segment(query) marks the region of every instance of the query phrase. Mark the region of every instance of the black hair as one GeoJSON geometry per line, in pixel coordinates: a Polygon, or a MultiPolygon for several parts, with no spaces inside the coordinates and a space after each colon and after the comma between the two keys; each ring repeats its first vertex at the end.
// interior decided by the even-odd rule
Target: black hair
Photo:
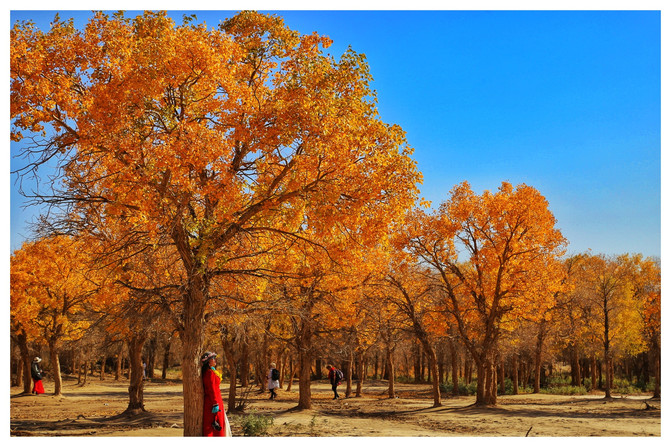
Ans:
{"type": "Polygon", "coordinates": [[[203,362],[200,363],[202,363],[201,372],[201,376],[202,378],[205,374],[205,373],[210,367],[207,361],[203,362]]]}

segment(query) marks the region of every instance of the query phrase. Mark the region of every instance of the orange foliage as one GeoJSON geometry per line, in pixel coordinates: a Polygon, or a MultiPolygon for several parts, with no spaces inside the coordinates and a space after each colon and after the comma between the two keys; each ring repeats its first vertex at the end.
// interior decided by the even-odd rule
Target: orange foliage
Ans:
{"type": "Polygon", "coordinates": [[[85,309],[99,298],[100,285],[90,267],[89,260],[86,256],[81,242],[65,235],[32,242],[27,242],[11,256],[11,304],[10,311],[13,320],[21,324],[32,339],[43,337],[51,342],[58,342],[70,339],[79,339],[91,322],[84,314],[85,309]]]}

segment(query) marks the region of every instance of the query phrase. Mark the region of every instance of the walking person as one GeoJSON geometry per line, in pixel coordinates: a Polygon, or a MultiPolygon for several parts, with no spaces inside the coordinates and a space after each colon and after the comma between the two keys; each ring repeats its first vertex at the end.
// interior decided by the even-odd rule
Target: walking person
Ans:
{"type": "Polygon", "coordinates": [[[329,370],[328,376],[334,393],[334,397],[333,400],[339,399],[339,395],[336,388],[340,385],[343,378],[343,373],[338,369],[331,365],[327,365],[327,369],[329,370]]]}
{"type": "Polygon", "coordinates": [[[267,385],[268,383],[268,388],[270,392],[269,400],[274,400],[277,396],[276,389],[280,388],[279,381],[279,372],[276,368],[276,363],[270,363],[270,367],[267,376],[268,380],[267,385]]]}
{"type": "Polygon", "coordinates": [[[216,358],[217,354],[212,352],[205,352],[201,358],[202,368],[202,376],[204,392],[203,421],[203,436],[231,436],[229,427],[225,413],[223,402],[220,389],[221,373],[216,370],[216,358]]]}
{"type": "Polygon", "coordinates": [[[43,372],[39,365],[42,360],[40,357],[35,357],[31,365],[31,376],[34,382],[34,385],[32,390],[32,394],[40,395],[45,393],[42,381],[43,376],[43,372]]]}

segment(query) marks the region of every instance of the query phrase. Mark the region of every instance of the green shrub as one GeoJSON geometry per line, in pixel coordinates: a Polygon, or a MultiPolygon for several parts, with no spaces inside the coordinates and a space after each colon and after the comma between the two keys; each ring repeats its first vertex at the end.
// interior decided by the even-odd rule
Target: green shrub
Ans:
{"type": "MultiPolygon", "coordinates": [[[[472,380],[470,384],[466,384],[460,377],[458,384],[458,391],[460,396],[475,395],[477,392],[477,379],[472,380]]],[[[445,393],[452,393],[453,387],[452,382],[453,381],[449,380],[440,384],[440,390],[445,393]]]]}
{"type": "Polygon", "coordinates": [[[244,436],[262,436],[266,435],[269,427],[274,424],[274,420],[272,416],[259,415],[252,411],[249,415],[243,417],[241,424],[244,436]]]}
{"type": "Polygon", "coordinates": [[[587,394],[587,389],[583,386],[576,386],[569,385],[565,386],[557,387],[547,389],[547,394],[562,395],[580,395],[587,394]]]}

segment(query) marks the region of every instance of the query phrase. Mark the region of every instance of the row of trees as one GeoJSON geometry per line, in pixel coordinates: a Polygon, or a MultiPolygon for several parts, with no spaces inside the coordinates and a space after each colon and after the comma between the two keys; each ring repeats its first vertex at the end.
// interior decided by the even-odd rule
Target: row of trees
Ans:
{"type": "Polygon", "coordinates": [[[48,344],[57,392],[61,392],[58,354],[62,341],[83,340],[92,330],[121,336],[128,344],[131,372],[130,411],[142,409],[142,346],[157,327],[179,335],[184,396],[184,435],[201,435],[202,395],[199,358],[208,337],[220,340],[233,380],[246,348],[245,335],[254,330],[265,339],[257,354],[270,356],[271,345],[295,353],[299,385],[299,408],[311,407],[310,372],[324,336],[347,348],[359,366],[371,346],[384,347],[392,380],[394,348],[401,334],[413,333],[427,357],[434,388],[434,405],[440,405],[436,345],[446,340],[455,352],[462,348],[476,366],[478,404],[496,404],[496,372],[508,350],[535,333],[541,348],[552,331],[564,331],[578,355],[593,355],[611,368],[616,355],[659,346],[659,265],[634,255],[612,258],[588,254],[563,259],[565,242],[543,196],[531,186],[503,184],[496,192],[474,193],[466,182],[456,186],[441,207],[430,213],[417,195],[421,178],[401,129],[380,120],[365,58],[350,50],[338,60],[324,53],[331,41],[315,34],[302,35],[286,28],[279,17],[243,11],[212,30],[188,17],[178,27],[163,13],[146,13],[133,19],[96,13],[82,31],[56,18],[48,33],[22,22],[12,28],[10,57],[12,138],[21,145],[25,162],[18,178],[51,174],[50,182],[23,194],[48,208],[34,239],[11,256],[12,333],[28,360],[28,343],[40,338],[48,344]]]}
{"type": "MultiPolygon", "coordinates": [[[[508,268],[500,262],[509,254],[534,252],[534,246],[517,246],[502,228],[509,227],[528,235],[541,220],[536,217],[524,223],[518,204],[531,202],[528,198],[516,200],[512,196],[523,193],[540,200],[539,194],[525,185],[514,189],[505,184],[496,194],[467,198],[472,203],[484,198],[513,204],[502,213],[519,225],[491,225],[490,230],[477,226],[474,208],[461,223],[446,208],[456,205],[467,185],[456,186],[450,199],[434,214],[416,210],[407,214],[404,229],[384,250],[367,251],[357,260],[349,260],[344,251],[337,264],[333,252],[304,242],[302,249],[269,258],[266,273],[232,275],[234,283],[213,280],[213,289],[223,292],[212,297],[213,304],[203,323],[207,344],[222,347],[230,377],[229,405],[235,409],[236,384],[248,382],[250,358],[259,379],[272,359],[281,364],[290,378],[299,373],[299,408],[311,407],[310,384],[313,364],[328,352],[330,360],[358,367],[347,375],[362,378],[368,353],[384,354],[390,396],[394,396],[395,349],[410,339],[421,345],[433,386],[434,406],[441,405],[440,385],[447,356],[450,360],[453,390],[457,394],[461,359],[475,363],[478,404],[496,404],[497,387],[507,371],[519,385],[520,358],[528,358],[535,392],[539,391],[542,365],[557,354],[569,359],[573,384],[582,383],[585,359],[594,386],[599,362],[599,378],[605,370],[605,394],[610,397],[615,359],[626,362],[640,353],[649,351],[656,392],[659,396],[660,310],[660,268],[657,261],[629,255],[610,257],[589,254],[541,260],[537,254],[508,268]],[[438,219],[466,229],[471,237],[481,231],[481,237],[452,239],[452,243],[478,248],[466,262],[441,256],[450,239],[436,224],[438,219]]],[[[58,351],[63,341],[105,338],[104,346],[122,340],[128,344],[132,376],[129,410],[142,409],[142,353],[145,342],[160,331],[167,340],[178,327],[180,303],[173,287],[164,288],[163,278],[174,275],[176,267],[160,256],[130,268],[127,263],[115,273],[109,265],[99,265],[89,250],[94,245],[69,236],[57,236],[26,244],[12,256],[12,330],[29,370],[28,340],[46,340],[51,357],[56,393],[61,393],[58,351]]],[[[488,225],[498,216],[490,214],[488,225]]]]}

